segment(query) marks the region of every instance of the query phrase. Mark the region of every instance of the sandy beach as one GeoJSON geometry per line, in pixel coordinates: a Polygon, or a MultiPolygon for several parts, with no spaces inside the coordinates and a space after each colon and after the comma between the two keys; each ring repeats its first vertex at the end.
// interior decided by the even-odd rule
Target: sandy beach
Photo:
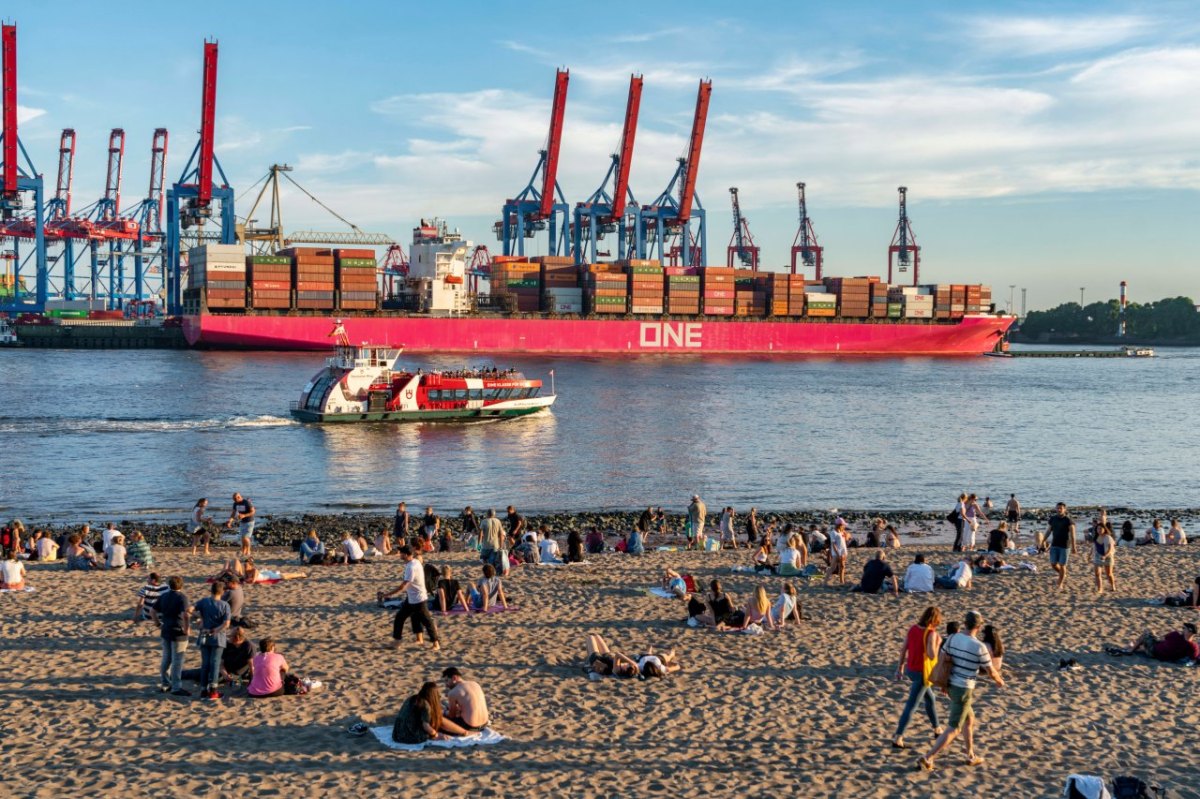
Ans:
{"type": "MultiPolygon", "coordinates": [[[[969,769],[958,741],[928,774],[914,766],[933,736],[922,717],[914,718],[904,751],[889,746],[908,686],[891,680],[905,631],[931,599],[928,595],[864,596],[811,583],[798,585],[806,621],[800,628],[755,636],[688,628],[683,604],[647,594],[664,565],[692,574],[704,585],[715,575],[743,602],[761,581],[773,596],[783,581],[729,570],[750,560],[746,550],[712,553],[652,552],[640,558],[608,553],[566,568],[520,566],[505,584],[517,612],[438,618],[444,649],[437,654],[406,639],[399,652],[385,651],[393,613],[375,607],[374,593],[399,581],[399,559],[352,567],[311,567],[309,578],[247,589],[254,639],[270,633],[296,674],[325,682],[325,691],[253,702],[234,690],[216,704],[158,693],[158,630],[129,620],[142,573],[67,573],[61,565],[30,565],[28,579],[37,592],[0,595],[0,655],[6,711],[0,719],[5,760],[4,793],[13,796],[387,796],[410,790],[424,796],[838,796],[843,797],[1060,796],[1067,773],[1132,774],[1170,786],[1171,796],[1200,797],[1200,768],[1193,743],[1200,709],[1200,669],[1104,655],[1102,645],[1126,642],[1147,627],[1163,635],[1196,612],[1150,605],[1147,598],[1186,586],[1200,570],[1200,546],[1118,551],[1118,593],[1094,596],[1086,549],[1073,558],[1067,592],[1055,593],[1046,555],[1032,557],[1040,571],[977,576],[972,591],[938,592],[932,599],[951,620],[978,609],[1006,639],[1005,689],[980,682],[978,749],[987,763],[969,769]],[[354,738],[345,729],[356,721],[390,725],[402,700],[452,664],[482,684],[492,709],[492,727],[512,740],[495,746],[409,753],[388,751],[370,736],[354,738]],[[586,637],[592,631],[625,653],[676,647],[685,669],[661,681],[588,681],[581,668],[586,637]],[[1074,657],[1083,669],[1059,672],[1059,660],[1074,657]]],[[[216,572],[228,548],[207,557],[159,547],[157,571],[182,575],[192,602],[205,595],[204,578],[216,572]]],[[[940,570],[956,559],[946,546],[922,545],[889,551],[899,574],[919,550],[940,570]]],[[[434,565],[452,564],[460,579],[479,574],[474,552],[427,556],[434,565]]],[[[295,555],[283,548],[257,551],[260,568],[294,568],[295,555]]],[[[873,550],[851,550],[848,576],[853,583],[873,550]]],[[[200,655],[192,646],[186,665],[198,668],[200,655]]]]}

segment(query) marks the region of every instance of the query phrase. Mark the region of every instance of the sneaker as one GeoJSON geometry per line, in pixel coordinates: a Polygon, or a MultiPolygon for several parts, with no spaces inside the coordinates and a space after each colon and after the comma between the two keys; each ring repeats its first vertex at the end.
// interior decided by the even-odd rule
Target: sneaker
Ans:
{"type": "Polygon", "coordinates": [[[223,695],[219,692],[215,690],[211,690],[204,695],[204,699],[212,701],[223,699],[223,695]]]}
{"type": "Polygon", "coordinates": [[[190,691],[180,688],[182,689],[171,691],[170,693],[172,696],[191,697],[192,695],[190,691]]]}
{"type": "Polygon", "coordinates": [[[348,727],[348,732],[352,735],[357,737],[365,735],[369,731],[369,727],[366,724],[359,722],[348,727]]]}
{"type": "Polygon", "coordinates": [[[162,693],[167,693],[171,690],[169,684],[161,684],[158,690],[162,693]]]}

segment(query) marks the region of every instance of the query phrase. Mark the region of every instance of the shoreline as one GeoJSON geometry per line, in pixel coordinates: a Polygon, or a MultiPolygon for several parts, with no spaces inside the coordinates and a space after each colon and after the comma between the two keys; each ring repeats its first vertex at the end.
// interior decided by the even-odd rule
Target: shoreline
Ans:
{"type": "MultiPolygon", "coordinates": [[[[953,541],[953,528],[944,518],[948,511],[824,509],[781,510],[759,509],[760,529],[773,520],[779,525],[829,526],[837,516],[846,520],[852,534],[864,536],[871,520],[879,516],[894,526],[904,543],[943,544],[953,541]]],[[[290,546],[314,528],[327,543],[345,531],[372,535],[382,529],[392,530],[392,516],[369,512],[262,514],[255,529],[255,545],[267,547],[290,546]]],[[[577,529],[585,532],[594,526],[611,536],[631,529],[642,511],[604,510],[578,510],[574,511],[530,512],[523,514],[531,528],[545,523],[556,537],[577,529]]],[[[1194,522],[1200,524],[1200,508],[1168,509],[1146,509],[1094,505],[1068,509],[1082,537],[1084,525],[1104,507],[1117,528],[1126,519],[1131,519],[1138,534],[1153,518],[1180,519],[1186,529],[1194,522]]],[[[179,514],[179,521],[142,521],[115,516],[88,521],[95,536],[110,520],[124,532],[141,531],[153,547],[190,547],[185,512],[179,514]]],[[[37,517],[5,514],[4,520],[20,518],[28,531],[44,528],[54,533],[75,532],[86,522],[38,522],[37,517]]],[[[1054,507],[1024,509],[1021,519],[1023,537],[1043,527],[1054,507]]],[[[667,536],[682,536],[685,513],[667,511],[667,536]]],[[[979,536],[984,536],[1002,519],[1002,510],[996,507],[980,525],[979,536]]],[[[225,528],[219,511],[213,511],[214,546],[221,544],[221,535],[234,532],[225,528]]],[[[439,514],[443,525],[457,536],[462,532],[459,514],[439,514]]],[[[705,531],[716,531],[720,508],[709,512],[705,531]]],[[[415,530],[419,523],[421,506],[410,504],[411,528],[415,530]]],[[[744,532],[745,513],[736,514],[735,528],[741,536],[744,532]]],[[[475,508],[477,517],[482,519],[488,508],[475,508]]],[[[505,511],[497,507],[497,515],[503,520],[505,511]]]]}

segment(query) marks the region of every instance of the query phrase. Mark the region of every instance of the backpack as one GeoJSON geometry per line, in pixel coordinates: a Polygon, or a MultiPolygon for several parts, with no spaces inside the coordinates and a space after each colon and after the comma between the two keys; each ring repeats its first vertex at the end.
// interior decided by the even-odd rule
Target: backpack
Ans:
{"type": "Polygon", "coordinates": [[[1158,786],[1152,786],[1137,777],[1129,776],[1114,777],[1112,784],[1112,791],[1113,799],[1153,799],[1153,797],[1165,797],[1165,790],[1158,786]]]}

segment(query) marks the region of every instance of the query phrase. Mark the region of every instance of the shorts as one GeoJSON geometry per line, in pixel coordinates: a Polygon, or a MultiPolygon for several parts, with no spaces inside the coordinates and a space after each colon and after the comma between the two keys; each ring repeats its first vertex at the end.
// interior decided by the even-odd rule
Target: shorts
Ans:
{"type": "Polygon", "coordinates": [[[1059,565],[1066,566],[1069,558],[1069,549],[1065,547],[1059,547],[1051,546],[1049,549],[1049,558],[1051,565],[1059,565]]]}
{"type": "Polygon", "coordinates": [[[1115,558],[1111,554],[1107,556],[1093,555],[1093,561],[1095,567],[1110,567],[1114,565],[1115,558]]]}
{"type": "Polygon", "coordinates": [[[961,730],[968,719],[974,717],[972,704],[973,696],[973,689],[961,688],[950,684],[948,691],[950,699],[950,713],[949,724],[952,729],[961,730]]]}
{"type": "Polygon", "coordinates": [[[477,726],[466,723],[461,717],[449,717],[447,720],[463,728],[469,732],[477,732],[486,728],[487,722],[477,726]]]}
{"type": "Polygon", "coordinates": [[[239,526],[241,539],[249,539],[252,543],[255,526],[255,520],[253,518],[242,521],[239,526]]]}
{"type": "Polygon", "coordinates": [[[192,536],[199,536],[207,534],[207,529],[204,525],[194,527],[191,531],[192,536]]]}

